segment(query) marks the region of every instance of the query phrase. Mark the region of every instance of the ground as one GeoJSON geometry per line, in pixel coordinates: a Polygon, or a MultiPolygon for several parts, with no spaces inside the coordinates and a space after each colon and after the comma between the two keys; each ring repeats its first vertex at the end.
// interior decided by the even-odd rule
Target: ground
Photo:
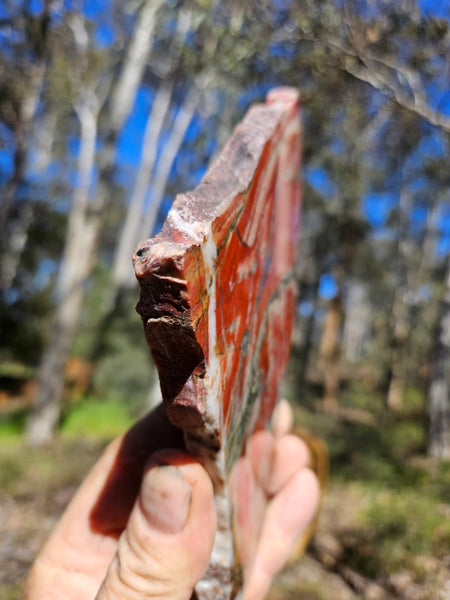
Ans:
{"type": "MultiPolygon", "coordinates": [[[[326,439],[330,447],[331,472],[316,533],[305,557],[287,567],[274,583],[268,600],[391,600],[450,600],[450,464],[433,463],[424,457],[420,428],[414,426],[415,415],[387,420],[380,426],[379,415],[373,420],[364,408],[346,408],[333,415],[297,408],[296,420],[326,439]]],[[[89,430],[89,418],[83,416],[83,407],[68,420],[61,436],[51,448],[36,450],[24,447],[22,436],[9,428],[0,429],[0,596],[4,600],[20,599],[23,581],[34,557],[87,471],[99,455],[116,428],[125,426],[120,409],[91,404],[92,420],[98,422],[102,411],[108,411],[110,421],[88,439],[79,432],[89,430]]]]}

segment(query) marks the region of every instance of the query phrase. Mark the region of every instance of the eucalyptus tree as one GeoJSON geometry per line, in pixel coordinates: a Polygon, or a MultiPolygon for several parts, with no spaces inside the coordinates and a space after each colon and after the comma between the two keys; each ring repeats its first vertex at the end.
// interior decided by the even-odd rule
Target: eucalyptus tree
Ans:
{"type": "Polygon", "coordinates": [[[85,285],[95,263],[99,237],[104,216],[108,203],[108,180],[114,161],[114,143],[121,128],[132,109],[143,74],[152,43],[152,32],[157,22],[156,16],[162,2],[146,1],[140,7],[123,55],[98,49],[86,16],[80,10],[67,14],[61,25],[59,54],[67,71],[60,74],[69,90],[69,101],[79,127],[77,166],[69,213],[64,252],[59,270],[57,291],[59,298],[52,325],[50,339],[43,355],[37,377],[38,389],[32,413],[28,424],[27,437],[29,444],[38,445],[50,440],[59,421],[61,396],[63,388],[64,368],[79,319],[83,301],[85,285]],[[104,146],[101,153],[97,148],[102,142],[104,146]],[[103,109],[105,113],[103,120],[100,119],[103,109]]]}
{"type": "Polygon", "coordinates": [[[41,11],[34,13],[28,3],[7,5],[6,16],[1,20],[2,46],[0,54],[0,120],[3,126],[2,135],[2,144],[6,149],[13,148],[9,162],[11,167],[2,180],[2,200],[0,204],[0,291],[2,295],[11,285],[17,273],[21,255],[26,244],[29,227],[33,219],[34,205],[23,200],[23,188],[26,183],[28,153],[28,149],[35,140],[35,123],[41,100],[51,47],[51,31],[53,14],[51,1],[43,2],[41,11]]]}

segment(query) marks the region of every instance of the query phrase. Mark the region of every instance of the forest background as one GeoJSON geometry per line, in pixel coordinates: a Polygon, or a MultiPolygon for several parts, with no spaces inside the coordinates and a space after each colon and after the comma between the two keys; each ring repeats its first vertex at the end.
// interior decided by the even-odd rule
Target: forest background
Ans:
{"type": "Polygon", "coordinates": [[[301,90],[303,129],[303,209],[298,272],[299,303],[291,365],[284,391],[295,407],[298,423],[326,439],[331,453],[331,478],[320,527],[307,558],[276,585],[272,597],[339,598],[436,598],[450,588],[450,66],[450,3],[430,0],[274,0],[270,1],[164,0],[92,2],[3,0],[0,4],[0,467],[4,566],[0,573],[0,591],[18,598],[23,575],[41,541],[89,463],[104,444],[158,400],[157,382],[134,306],[138,296],[130,259],[135,244],[159,229],[176,193],[193,188],[250,104],[262,100],[271,87],[288,84],[301,90]],[[44,528],[23,516],[38,509],[49,517],[44,528]],[[24,535],[35,540],[24,548],[20,541],[24,535]],[[37,473],[45,480],[36,491],[37,473]],[[20,513],[22,525],[13,524],[20,513]]]}

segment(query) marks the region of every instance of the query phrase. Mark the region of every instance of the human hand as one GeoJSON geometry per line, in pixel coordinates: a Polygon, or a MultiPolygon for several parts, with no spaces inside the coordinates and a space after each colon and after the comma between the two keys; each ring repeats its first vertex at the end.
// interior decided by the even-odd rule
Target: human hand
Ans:
{"type": "Polygon", "coordinates": [[[230,480],[235,518],[235,532],[237,547],[244,570],[244,593],[241,600],[261,600],[268,590],[274,577],[287,562],[298,540],[304,548],[313,530],[309,526],[318,511],[320,496],[320,487],[318,479],[314,472],[308,468],[311,459],[308,447],[301,438],[290,433],[293,422],[292,409],[287,401],[283,400],[277,406],[273,414],[271,431],[259,431],[250,436],[245,453],[233,467],[230,480]]]}
{"type": "MultiPolygon", "coordinates": [[[[111,444],[84,481],[34,563],[25,587],[25,600],[135,600],[146,598],[189,600],[195,585],[207,568],[216,528],[216,519],[211,481],[203,467],[186,453],[182,433],[168,422],[163,408],[159,407],[138,423],[126,434],[111,444]]],[[[239,529],[238,543],[244,569],[245,589],[242,600],[261,600],[275,574],[283,565],[297,536],[305,529],[317,510],[319,493],[317,479],[307,468],[308,451],[299,438],[287,434],[291,417],[289,410],[281,405],[275,415],[274,434],[259,432],[250,439],[247,456],[236,462],[231,479],[239,529]]]]}

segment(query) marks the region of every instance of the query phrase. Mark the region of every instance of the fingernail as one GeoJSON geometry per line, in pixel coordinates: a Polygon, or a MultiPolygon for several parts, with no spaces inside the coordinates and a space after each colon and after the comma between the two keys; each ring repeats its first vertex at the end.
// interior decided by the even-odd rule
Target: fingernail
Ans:
{"type": "Polygon", "coordinates": [[[191,488],[177,467],[164,465],[155,467],[148,471],[144,478],[140,496],[140,500],[143,512],[152,527],[164,533],[173,534],[180,532],[185,526],[189,511],[191,499],[191,488]]]}
{"type": "Polygon", "coordinates": [[[272,415],[271,426],[272,424],[272,432],[275,438],[278,438],[288,433],[292,430],[293,424],[293,412],[291,407],[288,401],[282,398],[276,406],[272,415]]]}

